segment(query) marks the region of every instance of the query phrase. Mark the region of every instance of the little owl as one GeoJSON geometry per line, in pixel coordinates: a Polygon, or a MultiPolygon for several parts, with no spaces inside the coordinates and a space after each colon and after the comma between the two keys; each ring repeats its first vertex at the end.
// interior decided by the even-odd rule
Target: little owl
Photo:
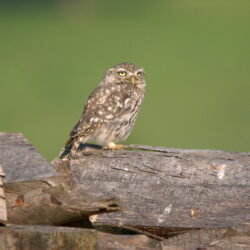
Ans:
{"type": "Polygon", "coordinates": [[[73,158],[80,144],[89,141],[93,141],[103,146],[103,149],[119,149],[125,147],[114,143],[127,139],[133,127],[140,107],[144,97],[145,87],[144,72],[143,68],[132,63],[121,63],[112,68],[108,69],[99,85],[95,89],[89,97],[80,119],[70,133],[70,137],[65,146],[65,150],[71,145],[71,149],[69,155],[68,154],[69,159],[73,158]]]}

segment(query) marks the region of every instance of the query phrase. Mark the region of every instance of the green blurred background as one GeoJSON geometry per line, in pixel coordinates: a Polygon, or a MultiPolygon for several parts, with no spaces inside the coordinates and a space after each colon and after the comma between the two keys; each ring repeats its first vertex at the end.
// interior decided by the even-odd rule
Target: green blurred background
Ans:
{"type": "Polygon", "coordinates": [[[79,118],[88,95],[99,82],[107,68],[121,62],[128,61],[142,65],[146,69],[147,89],[146,97],[135,127],[126,144],[143,144],[183,148],[204,148],[237,151],[249,151],[250,145],[250,97],[250,0],[213,0],[209,1],[199,0],[153,0],[135,0],[43,1],[13,1],[0,2],[0,131],[9,132],[22,132],[37,149],[49,160],[57,156],[68,137],[70,130],[79,118]]]}

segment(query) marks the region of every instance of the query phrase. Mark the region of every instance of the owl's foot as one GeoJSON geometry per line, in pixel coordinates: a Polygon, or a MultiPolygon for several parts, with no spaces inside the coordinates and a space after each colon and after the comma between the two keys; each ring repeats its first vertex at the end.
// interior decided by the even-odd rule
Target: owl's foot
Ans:
{"type": "Polygon", "coordinates": [[[120,144],[110,143],[107,145],[102,147],[104,148],[101,149],[106,150],[114,150],[125,149],[129,148],[127,146],[120,144]]]}

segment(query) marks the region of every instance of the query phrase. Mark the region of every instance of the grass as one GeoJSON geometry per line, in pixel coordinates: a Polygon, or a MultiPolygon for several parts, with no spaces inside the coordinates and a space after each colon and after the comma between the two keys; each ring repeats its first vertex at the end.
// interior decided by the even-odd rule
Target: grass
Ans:
{"type": "Polygon", "coordinates": [[[0,14],[0,28],[1,32],[0,47],[0,116],[0,131],[22,132],[39,151],[50,160],[57,156],[75,122],[79,119],[84,104],[92,89],[97,85],[107,68],[124,61],[131,61],[143,66],[146,70],[147,88],[146,98],[134,129],[126,144],[132,143],[184,148],[205,148],[238,151],[249,151],[250,145],[249,129],[250,125],[249,107],[250,77],[249,73],[250,59],[250,43],[249,16],[250,4],[246,1],[170,1],[154,1],[122,2],[110,1],[95,1],[77,6],[73,5],[25,5],[16,7],[10,6],[3,8],[0,14]]]}

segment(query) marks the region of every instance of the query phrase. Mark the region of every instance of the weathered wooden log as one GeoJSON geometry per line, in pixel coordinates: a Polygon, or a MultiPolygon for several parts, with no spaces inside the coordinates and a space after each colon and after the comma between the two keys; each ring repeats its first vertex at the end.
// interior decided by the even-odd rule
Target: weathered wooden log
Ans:
{"type": "Polygon", "coordinates": [[[5,175],[2,168],[2,166],[0,163],[0,224],[3,223],[5,223],[7,220],[7,214],[6,203],[4,191],[3,186],[3,179],[5,175]]]}
{"type": "Polygon", "coordinates": [[[62,183],[66,182],[66,176],[61,176],[55,169],[44,157],[39,154],[36,150],[27,140],[22,134],[16,133],[0,133],[0,160],[2,164],[5,174],[4,183],[4,188],[7,195],[17,192],[19,194],[33,190],[37,188],[47,188],[52,186],[56,186],[58,183],[62,183]]]}
{"type": "Polygon", "coordinates": [[[164,250],[192,250],[196,249],[217,250],[245,250],[250,249],[250,226],[233,227],[232,228],[208,229],[192,230],[188,232],[170,237],[169,239],[162,242],[162,246],[164,250]]]}
{"type": "Polygon", "coordinates": [[[113,198],[107,199],[103,197],[99,199],[94,199],[89,195],[70,186],[70,176],[66,172],[61,172],[59,168],[57,170],[43,158],[25,138],[20,134],[0,133],[0,158],[7,176],[4,181],[4,187],[7,203],[8,219],[8,223],[17,224],[30,224],[53,225],[60,225],[72,222],[76,220],[81,220],[88,219],[89,215],[107,212],[111,212],[119,210],[118,200],[113,198]]]}
{"type": "Polygon", "coordinates": [[[229,229],[209,229],[193,230],[189,232],[175,236],[161,242],[143,235],[137,234],[133,235],[125,234],[124,235],[104,233],[91,229],[86,229],[63,227],[41,226],[32,226],[20,225],[18,226],[10,226],[0,228],[0,249],[8,250],[31,249],[100,249],[145,249],[182,250],[205,249],[213,250],[218,249],[245,250],[250,248],[250,231],[249,226],[241,227],[237,227],[229,229]]]}
{"type": "MultiPolygon", "coordinates": [[[[19,224],[41,224],[60,225],[64,224],[84,226],[83,220],[92,215],[91,220],[98,229],[124,233],[126,228],[144,231],[168,238],[159,245],[159,241],[152,241],[145,236],[117,235],[103,234],[93,230],[86,230],[98,234],[94,246],[98,249],[105,249],[106,245],[113,249],[149,248],[158,249],[197,249],[201,248],[214,249],[218,248],[231,249],[245,249],[249,246],[250,200],[250,153],[239,153],[203,150],[184,150],[134,145],[132,150],[107,151],[86,149],[79,159],[69,161],[55,160],[52,165],[39,155],[27,141],[19,134],[2,134],[0,136],[0,159],[3,163],[4,168],[8,169],[4,185],[6,196],[9,218],[8,222],[19,224]],[[119,198],[123,211],[103,215],[99,213],[119,210],[117,199],[119,198]],[[146,246],[142,245],[147,242],[146,246]]],[[[74,228],[36,227],[13,226],[12,228],[1,228],[0,235],[0,249],[14,249],[22,241],[23,249],[33,246],[33,242],[41,242],[42,249],[52,242],[55,249],[62,247],[62,243],[77,249],[82,239],[89,246],[84,239],[83,230],[74,228]]]]}
{"type": "Polygon", "coordinates": [[[116,235],[99,232],[95,230],[64,227],[38,226],[23,226],[13,226],[2,228],[0,228],[0,249],[9,250],[32,249],[40,250],[51,249],[51,250],[58,249],[82,249],[95,250],[112,249],[116,250],[125,249],[145,249],[149,250],[158,249],[162,249],[161,244],[159,241],[152,239],[144,235],[116,235]]]}
{"type": "Polygon", "coordinates": [[[86,223],[88,223],[88,216],[101,213],[118,211],[119,209],[118,201],[114,199],[104,200],[106,199],[92,199],[92,197],[85,193],[67,186],[60,185],[55,187],[45,188],[39,188],[32,191],[20,194],[7,195],[8,223],[14,224],[45,225],[62,225],[76,221],[80,221],[87,220],[86,223]]]}
{"type": "Polygon", "coordinates": [[[12,183],[16,183],[28,181],[29,182],[36,180],[45,180],[49,178],[58,176],[59,175],[51,165],[47,162],[45,158],[39,154],[31,144],[26,140],[22,134],[14,133],[0,133],[0,160],[6,175],[4,181],[5,184],[12,183]]]}
{"type": "Polygon", "coordinates": [[[175,233],[198,228],[231,227],[250,223],[250,153],[240,153],[205,150],[185,150],[133,145],[134,150],[105,151],[97,150],[92,154],[85,154],[80,159],[70,160],[68,169],[71,174],[72,181],[77,188],[97,198],[104,197],[118,197],[123,208],[121,212],[92,217],[92,221],[97,225],[107,224],[114,225],[122,225],[136,228],[167,237],[171,231],[175,233]]]}

